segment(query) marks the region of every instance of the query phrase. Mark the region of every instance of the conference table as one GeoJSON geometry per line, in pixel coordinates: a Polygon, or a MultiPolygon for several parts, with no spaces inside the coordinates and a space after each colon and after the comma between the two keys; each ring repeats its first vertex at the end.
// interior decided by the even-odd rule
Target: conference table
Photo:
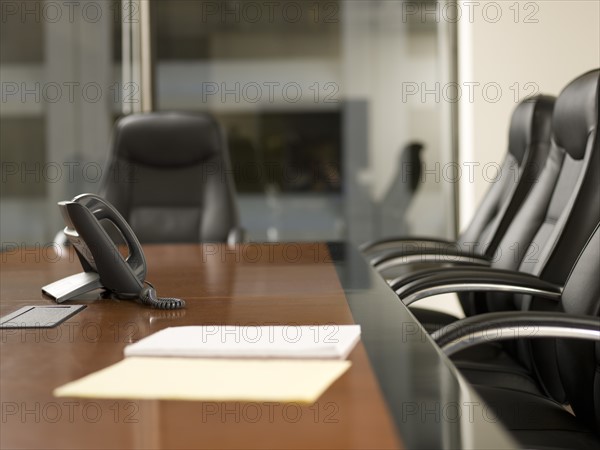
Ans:
{"type": "MultiPolygon", "coordinates": [[[[55,328],[4,329],[0,330],[0,395],[2,407],[0,448],[115,448],[344,448],[399,448],[422,449],[465,448],[517,448],[513,439],[382,279],[352,245],[343,243],[289,243],[264,244],[250,243],[240,245],[208,244],[144,245],[149,275],[160,296],[185,298],[187,305],[183,310],[168,311],[154,310],[130,300],[119,300],[97,291],[65,303],[88,306],[55,328]],[[58,398],[51,393],[58,387],[122,360],[124,347],[162,329],[182,325],[337,325],[361,324],[361,340],[349,356],[352,366],[312,405],[271,402],[231,402],[58,398]]],[[[4,316],[26,305],[46,305],[54,302],[41,294],[41,286],[82,270],[73,250],[51,246],[31,249],[11,247],[1,254],[0,314],[4,316]]],[[[155,383],[177,383],[177,374],[170,379],[154,379],[155,383]]]]}

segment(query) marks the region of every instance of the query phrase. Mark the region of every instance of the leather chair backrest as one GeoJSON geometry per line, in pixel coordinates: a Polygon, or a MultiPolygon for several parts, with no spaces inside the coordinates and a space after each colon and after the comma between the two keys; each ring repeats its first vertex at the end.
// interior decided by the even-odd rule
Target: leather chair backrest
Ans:
{"type": "MultiPolygon", "coordinates": [[[[556,145],[569,150],[569,154],[583,158],[582,176],[577,187],[577,196],[570,199],[564,210],[569,213],[562,222],[555,225],[555,232],[559,236],[540,253],[533,271],[543,279],[561,285],[567,284],[561,305],[544,299],[521,295],[514,298],[516,308],[547,311],[564,310],[572,313],[597,315],[597,304],[600,300],[597,292],[599,272],[589,272],[590,268],[597,267],[597,262],[588,261],[595,255],[599,260],[597,240],[587,241],[593,232],[598,233],[597,228],[600,217],[600,138],[598,131],[600,118],[598,100],[600,85],[600,70],[595,70],[581,76],[564,89],[556,104],[554,121],[556,145]],[[578,130],[584,138],[575,134],[572,130],[578,130]],[[585,258],[581,254],[585,246],[585,258]]],[[[561,362],[556,357],[556,340],[532,340],[520,342],[516,350],[519,359],[537,373],[540,380],[547,392],[558,401],[567,401],[560,374],[561,362]]]]}
{"type": "Polygon", "coordinates": [[[225,242],[231,229],[238,225],[238,216],[235,200],[235,193],[226,141],[220,126],[209,114],[156,112],[126,116],[118,121],[114,131],[112,149],[102,193],[125,217],[142,243],[157,242],[225,242]]]}
{"type": "MultiPolygon", "coordinates": [[[[462,247],[492,257],[532,188],[536,184],[548,157],[552,134],[551,125],[555,98],[551,96],[539,95],[523,101],[516,107],[512,115],[509,130],[509,148],[501,166],[500,177],[490,187],[468,227],[459,237],[458,244],[462,247]]],[[[486,306],[473,298],[473,294],[462,293],[458,295],[463,310],[467,316],[486,311],[486,306]]]]}
{"type": "Polygon", "coordinates": [[[512,115],[509,130],[509,144],[508,151],[501,165],[500,176],[490,187],[469,225],[458,238],[458,244],[469,244],[469,248],[475,248],[479,253],[491,256],[495,251],[508,227],[519,210],[525,198],[536,181],[548,155],[551,138],[551,121],[555,98],[550,96],[539,95],[523,101],[516,107],[512,115]]]}
{"type": "MultiPolygon", "coordinates": [[[[553,114],[553,139],[548,158],[537,181],[511,224],[498,249],[493,266],[497,268],[516,270],[539,275],[543,272],[561,239],[575,239],[573,251],[560,255],[562,267],[570,268],[582,247],[585,239],[590,233],[596,220],[595,209],[598,205],[592,205],[593,196],[587,185],[594,185],[598,167],[593,164],[599,156],[596,141],[597,104],[589,102],[588,98],[596,99],[600,71],[595,70],[578,77],[563,90],[556,101],[553,114]],[[591,219],[576,223],[573,219],[589,210],[591,219]],[[573,129],[582,131],[584,138],[574,136],[573,129]],[[579,230],[577,237],[571,236],[575,229],[579,230]]],[[[491,310],[515,309],[512,297],[505,297],[506,301],[501,300],[503,296],[493,294],[487,306],[491,310]]],[[[568,273],[563,269],[562,277],[558,270],[555,282],[563,284],[568,273]]]]}
{"type": "Polygon", "coordinates": [[[543,278],[558,284],[563,284],[566,278],[592,230],[593,230],[600,215],[600,137],[598,133],[600,117],[598,99],[600,92],[600,69],[587,73],[570,84],[564,91],[558,110],[553,119],[556,143],[583,160],[584,165],[577,189],[577,195],[572,197],[568,206],[569,214],[565,216],[558,238],[553,240],[553,245],[545,248],[534,270],[543,278]],[[576,136],[571,132],[576,129],[581,132],[581,136],[576,136]]]}

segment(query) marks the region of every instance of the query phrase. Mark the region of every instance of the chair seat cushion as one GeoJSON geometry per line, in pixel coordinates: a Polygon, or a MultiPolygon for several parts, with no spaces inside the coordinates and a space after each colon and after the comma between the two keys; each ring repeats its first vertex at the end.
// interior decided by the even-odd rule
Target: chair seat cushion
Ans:
{"type": "MultiPolygon", "coordinates": [[[[544,395],[538,384],[525,368],[516,361],[505,351],[500,343],[490,343],[471,347],[455,354],[452,359],[463,375],[471,383],[522,391],[537,395],[544,395]]],[[[444,326],[452,323],[458,319],[452,315],[437,311],[418,308],[410,308],[411,311],[429,333],[431,333],[444,326]]]]}
{"type": "Polygon", "coordinates": [[[515,362],[503,357],[499,357],[497,361],[484,363],[475,361],[454,361],[461,373],[471,384],[508,389],[515,391],[524,392],[534,395],[546,396],[535,380],[522,366],[515,362]],[[505,363],[500,361],[508,361],[505,363]]]}
{"type": "Polygon", "coordinates": [[[517,441],[526,448],[549,449],[595,450],[600,448],[600,436],[592,430],[586,427],[561,405],[553,401],[543,397],[525,392],[479,385],[473,385],[487,405],[482,412],[484,420],[499,421],[509,429],[517,441]]]}

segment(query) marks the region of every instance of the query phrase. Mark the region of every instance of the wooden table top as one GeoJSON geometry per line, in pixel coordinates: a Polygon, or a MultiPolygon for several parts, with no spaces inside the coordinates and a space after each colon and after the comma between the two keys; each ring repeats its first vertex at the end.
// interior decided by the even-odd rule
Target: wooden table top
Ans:
{"type": "MultiPolygon", "coordinates": [[[[273,403],[100,400],[56,398],[51,395],[54,388],[120,361],[125,346],[161,329],[172,326],[228,324],[233,325],[283,325],[352,324],[361,313],[360,307],[351,310],[353,294],[371,291],[342,285],[338,261],[327,244],[289,244],[249,244],[232,248],[216,244],[194,245],[150,245],[144,247],[148,264],[147,279],[155,285],[159,295],[183,298],[187,303],[186,309],[178,311],[158,311],[127,301],[99,297],[97,293],[69,304],[86,304],[87,308],[54,329],[0,330],[0,394],[2,405],[0,444],[2,448],[371,448],[403,448],[403,440],[412,449],[417,442],[436,442],[413,434],[424,421],[412,415],[399,418],[397,402],[390,397],[400,395],[422,395],[412,387],[399,393],[381,369],[380,339],[366,318],[362,340],[351,354],[352,367],[311,406],[273,403]]],[[[77,259],[69,250],[58,256],[53,248],[2,252],[0,314],[5,315],[23,306],[54,303],[41,295],[41,286],[82,270],[77,259]]],[[[449,362],[433,350],[433,345],[427,340],[427,356],[422,358],[454,376],[449,362]]],[[[177,382],[177,374],[170,380],[157,379],[156,383],[177,382]]],[[[431,436],[443,436],[442,431],[432,429],[431,436]]],[[[440,428],[444,423],[424,424],[440,428]]],[[[399,377],[394,383],[409,382],[399,377]]],[[[407,357],[413,359],[415,355],[409,351],[407,357]]]]}

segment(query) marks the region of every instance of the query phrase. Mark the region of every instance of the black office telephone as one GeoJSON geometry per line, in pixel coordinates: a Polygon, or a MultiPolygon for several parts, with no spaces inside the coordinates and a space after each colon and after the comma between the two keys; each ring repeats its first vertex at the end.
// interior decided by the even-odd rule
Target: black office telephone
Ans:
{"type": "Polygon", "coordinates": [[[126,221],[112,205],[99,196],[92,194],[82,194],[69,201],[58,202],[58,205],[66,224],[64,234],[73,246],[83,268],[84,272],[64,278],[42,288],[42,292],[60,303],[96,289],[105,289],[117,298],[138,300],[143,304],[162,309],[182,309],[185,305],[184,300],[173,298],[158,298],[153,286],[145,280],[146,274],[146,261],[139,241],[126,221]]]}

